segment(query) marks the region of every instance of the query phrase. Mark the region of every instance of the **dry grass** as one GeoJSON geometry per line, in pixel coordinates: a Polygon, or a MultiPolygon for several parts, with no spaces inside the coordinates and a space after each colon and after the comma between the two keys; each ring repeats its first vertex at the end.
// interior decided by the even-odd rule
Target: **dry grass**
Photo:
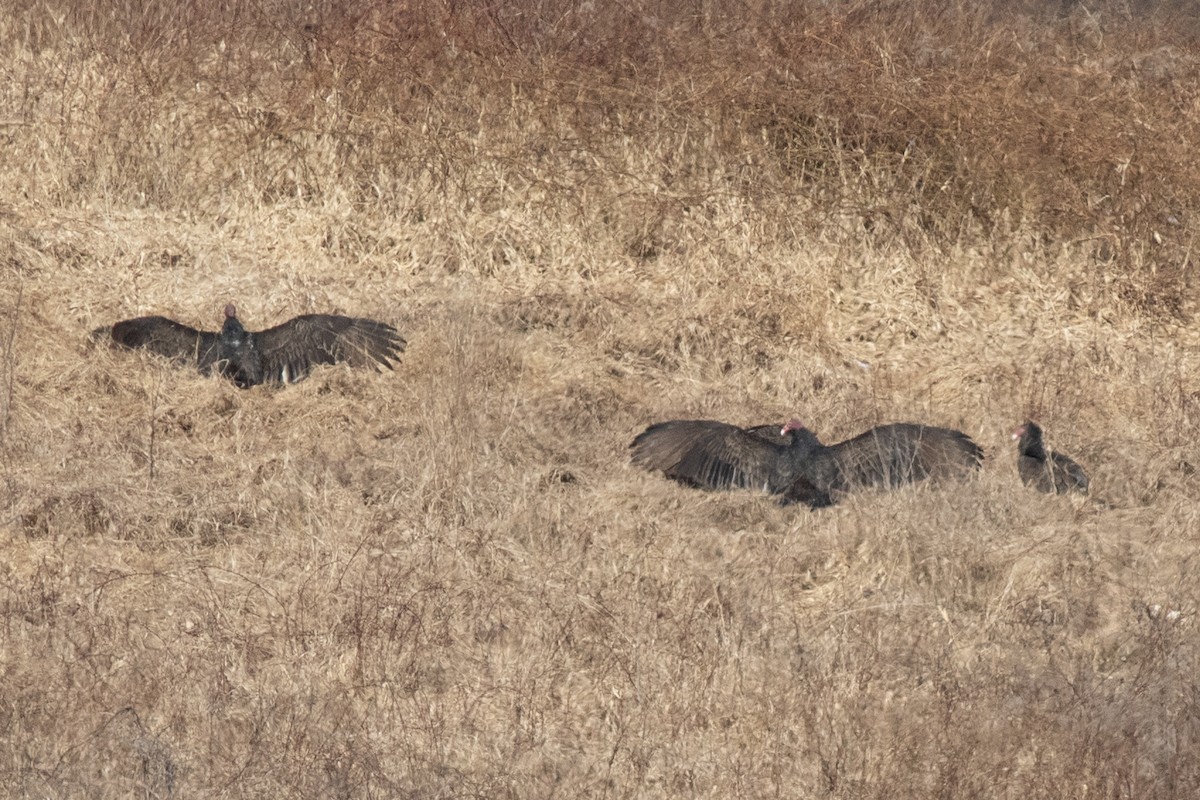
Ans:
{"type": "Polygon", "coordinates": [[[1200,344],[1192,247],[1200,220],[1200,43],[1190,4],[1103,3],[1045,11],[1042,3],[676,3],[350,4],[213,4],[69,3],[36,1],[0,19],[0,481],[0,784],[11,797],[491,797],[1170,798],[1200,794],[1196,552],[1200,528],[1200,344]],[[900,418],[963,428],[990,453],[981,478],[960,488],[861,494],[824,512],[779,508],[757,494],[692,492],[626,466],[626,444],[651,421],[706,416],[750,425],[797,414],[830,441],[900,418]],[[370,315],[398,325],[411,347],[394,375],[326,368],[295,388],[242,391],[142,356],[88,348],[89,329],[132,314],[163,313],[214,329],[228,299],[256,329],[309,310],[370,315]],[[1030,415],[1092,472],[1092,499],[1045,498],[1020,487],[1009,430],[1030,415]]]}

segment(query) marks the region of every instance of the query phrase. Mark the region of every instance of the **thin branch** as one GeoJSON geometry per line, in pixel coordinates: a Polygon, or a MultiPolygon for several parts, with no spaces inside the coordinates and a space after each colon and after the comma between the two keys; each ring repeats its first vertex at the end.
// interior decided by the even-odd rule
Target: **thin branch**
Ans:
{"type": "Polygon", "coordinates": [[[17,296],[10,317],[11,322],[4,345],[3,354],[3,361],[5,369],[4,386],[4,406],[2,416],[0,416],[0,447],[6,443],[14,392],[15,372],[15,357],[14,344],[17,331],[21,305],[23,298],[23,284],[17,288],[17,296]]]}

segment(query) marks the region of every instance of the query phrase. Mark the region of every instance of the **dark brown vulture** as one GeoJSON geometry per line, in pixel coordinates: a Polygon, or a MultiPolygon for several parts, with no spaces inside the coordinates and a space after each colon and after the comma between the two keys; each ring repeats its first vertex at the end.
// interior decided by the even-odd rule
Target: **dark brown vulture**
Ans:
{"type": "Polygon", "coordinates": [[[896,423],[877,427],[849,440],[826,447],[797,419],[782,426],[765,425],[742,429],[719,421],[677,421],[655,424],[632,442],[632,464],[663,472],[668,477],[688,485],[710,489],[750,488],[776,495],[783,504],[801,502],[815,508],[830,505],[848,491],[862,487],[894,487],[925,478],[962,477],[979,468],[984,453],[966,434],[953,430],[909,423],[896,423]]]}
{"type": "Polygon", "coordinates": [[[1018,442],[1018,471],[1023,483],[1045,493],[1063,494],[1073,490],[1087,495],[1089,482],[1084,470],[1074,460],[1063,454],[1047,451],[1044,446],[1041,428],[1032,421],[1028,421],[1013,430],[1012,438],[1018,442]]]}
{"type": "Polygon", "coordinates": [[[92,331],[92,338],[98,340],[110,337],[113,345],[131,349],[142,348],[167,357],[182,364],[193,364],[204,374],[215,372],[230,379],[241,389],[264,383],[294,383],[306,377],[316,365],[346,363],[354,366],[391,367],[407,343],[391,325],[369,319],[319,314],[302,315],[262,332],[248,332],[237,318],[235,305],[225,306],[225,319],[220,333],[200,331],[161,316],[150,316],[121,321],[92,331]]]}

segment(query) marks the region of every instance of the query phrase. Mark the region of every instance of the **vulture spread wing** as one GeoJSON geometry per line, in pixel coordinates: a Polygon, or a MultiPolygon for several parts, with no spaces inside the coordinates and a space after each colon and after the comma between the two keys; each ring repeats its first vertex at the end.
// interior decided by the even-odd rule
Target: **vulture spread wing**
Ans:
{"type": "Polygon", "coordinates": [[[652,425],[635,438],[631,446],[633,464],[652,470],[662,471],[667,477],[692,486],[711,489],[749,488],[778,492],[782,488],[771,485],[778,471],[779,449],[786,446],[786,439],[779,432],[781,427],[768,425],[745,429],[722,422],[702,420],[675,420],[652,425]]]}
{"type": "Polygon", "coordinates": [[[832,447],[823,445],[803,423],[793,419],[783,426],[767,425],[744,429],[714,421],[671,421],[652,426],[636,438],[631,446],[633,464],[661,471],[669,477],[691,485],[712,489],[755,488],[777,495],[783,504],[802,503],[815,508],[828,506],[845,493],[861,487],[895,487],[927,478],[962,477],[981,466],[983,450],[961,431],[903,422],[880,426],[832,447]]]}
{"type": "Polygon", "coordinates": [[[181,363],[198,364],[207,359],[217,346],[219,334],[200,331],[162,316],[146,316],[118,322],[110,327],[106,326],[94,330],[92,338],[98,340],[109,334],[114,345],[130,349],[143,348],[181,363]]]}
{"type": "Polygon", "coordinates": [[[335,315],[312,314],[299,316],[255,335],[255,342],[262,359],[263,380],[293,383],[307,376],[314,366],[346,362],[353,366],[384,366],[390,369],[406,346],[406,342],[392,325],[372,320],[335,315]]]}
{"type": "Polygon", "coordinates": [[[295,383],[308,375],[315,365],[346,362],[353,366],[391,367],[407,344],[393,326],[373,320],[333,315],[303,315],[261,333],[248,332],[237,318],[235,305],[227,304],[224,313],[225,319],[219,334],[200,331],[161,316],[145,317],[118,322],[110,328],[100,328],[92,333],[93,340],[108,337],[118,346],[147,349],[183,363],[189,363],[205,374],[217,372],[244,389],[265,382],[295,383]]]}
{"type": "Polygon", "coordinates": [[[983,459],[983,450],[965,434],[956,430],[909,423],[895,423],[876,427],[849,440],[830,447],[837,474],[830,489],[843,489],[858,486],[893,487],[928,478],[948,478],[961,477],[980,467],[983,459]]]}

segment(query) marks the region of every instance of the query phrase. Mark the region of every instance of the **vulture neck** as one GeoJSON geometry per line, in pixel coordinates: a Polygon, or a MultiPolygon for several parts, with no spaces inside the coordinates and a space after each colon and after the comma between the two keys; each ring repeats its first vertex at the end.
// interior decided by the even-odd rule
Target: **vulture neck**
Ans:
{"type": "Polygon", "coordinates": [[[1019,443],[1020,451],[1022,455],[1040,460],[1044,460],[1046,457],[1044,446],[1040,432],[1028,431],[1022,435],[1019,443]]]}
{"type": "Polygon", "coordinates": [[[240,321],[234,317],[227,317],[222,326],[221,337],[224,342],[235,345],[247,338],[247,333],[240,321]]]}

